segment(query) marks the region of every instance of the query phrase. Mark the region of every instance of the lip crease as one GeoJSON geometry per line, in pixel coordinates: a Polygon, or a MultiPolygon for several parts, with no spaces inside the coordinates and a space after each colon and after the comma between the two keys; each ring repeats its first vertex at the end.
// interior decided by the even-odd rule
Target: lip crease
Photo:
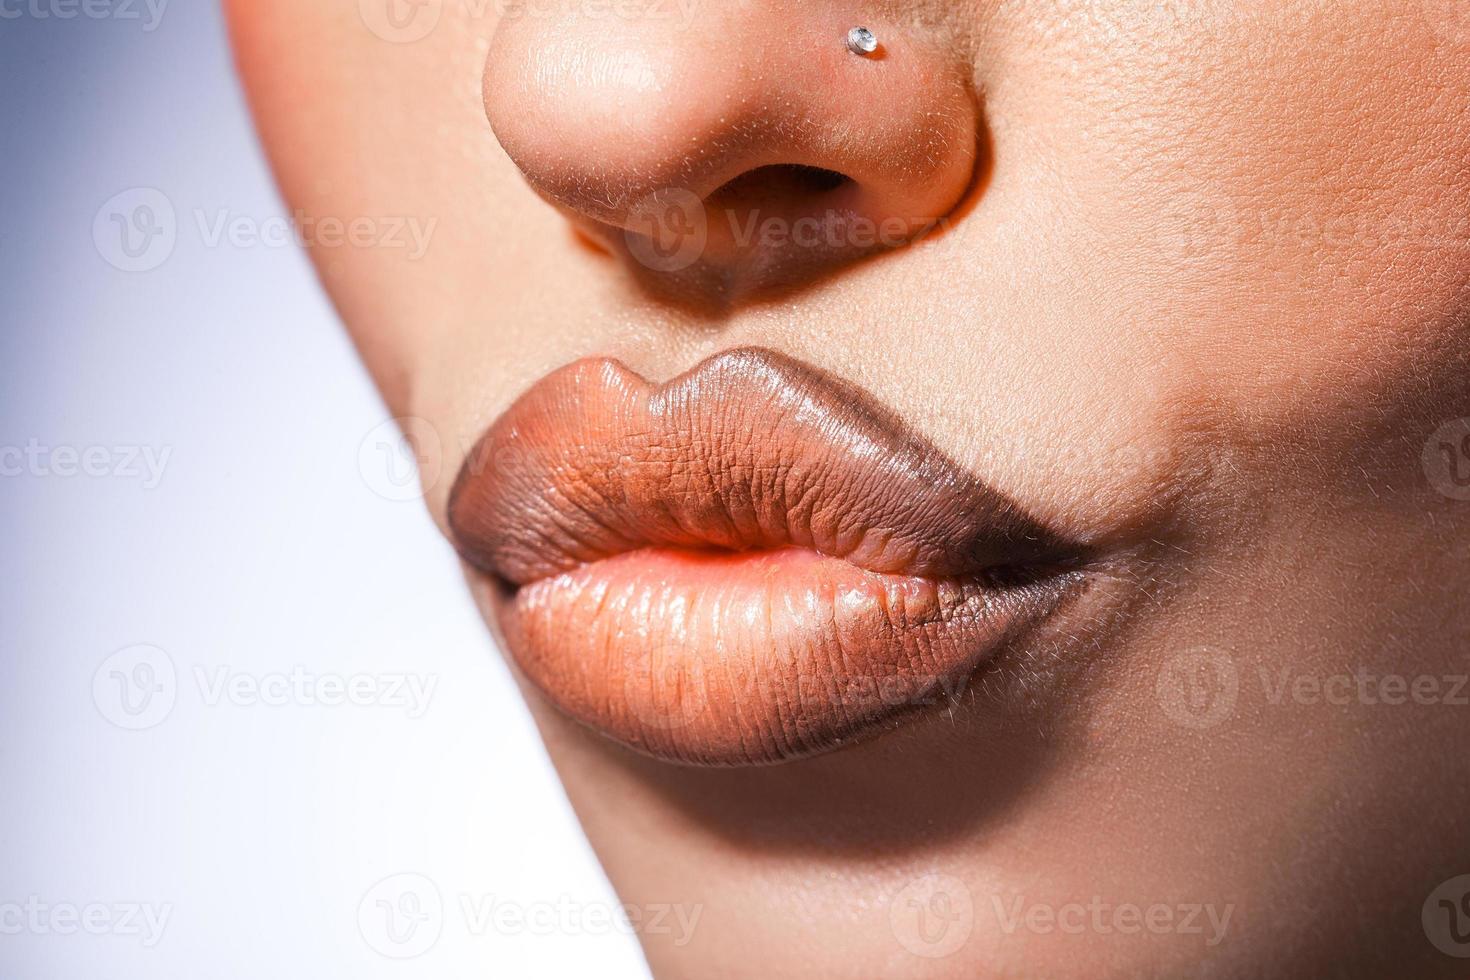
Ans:
{"type": "Polygon", "coordinates": [[[891,726],[922,705],[951,696],[1002,647],[1048,617],[1081,582],[1080,551],[1025,514],[1015,503],[951,461],[860,387],[774,351],[745,347],[716,355],[665,384],[652,384],[611,358],[579,360],[542,378],[495,422],[471,452],[450,495],[449,530],[463,559],[487,577],[496,619],[521,670],[561,711],[629,747],[669,761],[724,766],[770,764],[829,750],[891,726]]]}

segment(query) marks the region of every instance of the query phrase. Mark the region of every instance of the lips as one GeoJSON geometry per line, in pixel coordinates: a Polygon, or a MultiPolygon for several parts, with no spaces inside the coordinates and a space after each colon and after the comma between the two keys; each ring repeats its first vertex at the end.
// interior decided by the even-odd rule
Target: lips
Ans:
{"type": "Polygon", "coordinates": [[[974,671],[1010,641],[1044,620],[1076,585],[1075,551],[1005,497],[953,463],[862,389],[770,350],[747,348],[722,353],[663,385],[652,384],[612,359],[588,359],[558,370],[537,383],[496,422],[471,452],[451,494],[448,523],[463,559],[484,574],[499,625],[522,672],[563,712],[625,745],[670,761],[709,765],[765,765],[828,750],[891,725],[920,706],[956,696],[974,671]]]}

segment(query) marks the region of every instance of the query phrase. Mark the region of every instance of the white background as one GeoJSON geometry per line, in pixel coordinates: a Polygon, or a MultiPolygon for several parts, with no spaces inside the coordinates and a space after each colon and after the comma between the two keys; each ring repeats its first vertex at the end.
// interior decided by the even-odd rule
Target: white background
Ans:
{"type": "Polygon", "coordinates": [[[35,17],[73,9],[58,0],[7,1],[0,23],[0,369],[0,668],[0,975],[7,979],[647,976],[633,938],[607,924],[614,899],[576,825],[518,696],[465,594],[452,554],[415,500],[392,502],[379,403],[296,247],[209,245],[196,226],[197,213],[266,222],[284,215],[254,140],[213,3],[174,0],[151,32],[144,3],[99,17],[35,17]],[[176,245],[155,270],[129,273],[114,267],[105,202],[132,188],[156,188],[176,211],[176,245]],[[281,705],[214,688],[221,680],[248,685],[299,670],[311,676],[387,686],[403,674],[435,686],[420,717],[406,704],[313,704],[292,690],[281,705]],[[417,894],[420,930],[386,935],[384,901],[404,915],[417,894]],[[93,475],[68,475],[65,451],[93,449],[93,475]],[[154,698],[141,715],[126,712],[143,704],[139,656],[153,669],[154,698]],[[517,929],[514,913],[478,920],[490,901],[523,911],[533,923],[517,929]],[[158,941],[128,907],[168,916],[158,941]],[[127,453],[165,461],[158,483],[127,453]],[[66,917],[92,906],[94,936],[66,917]]]}

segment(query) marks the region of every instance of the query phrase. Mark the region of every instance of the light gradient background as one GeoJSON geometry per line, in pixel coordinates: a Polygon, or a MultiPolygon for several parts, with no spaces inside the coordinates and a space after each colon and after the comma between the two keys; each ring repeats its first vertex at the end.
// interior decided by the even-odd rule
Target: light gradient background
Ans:
{"type": "MultiPolygon", "coordinates": [[[[173,0],[151,32],[147,6],[61,20],[7,0],[0,23],[0,195],[0,367],[0,583],[0,976],[9,980],[200,977],[646,977],[634,938],[608,921],[616,901],[578,830],[517,693],[464,592],[455,561],[416,499],[398,501],[381,406],[297,247],[211,245],[197,226],[224,216],[258,224],[284,215],[251,129],[214,3],[173,0]],[[409,673],[436,685],[421,718],[393,705],[260,704],[210,690],[222,678],[264,679],[300,668],[311,675],[378,682],[409,673]],[[151,272],[123,272],[95,221],[107,201],[133,188],[156,188],[176,210],[176,246],[151,272]],[[37,928],[23,905],[140,904],[169,915],[155,946],[115,920],[96,936],[48,913],[37,928]],[[155,700],[144,715],[128,715],[119,700],[137,665],[108,658],[139,643],[153,646],[155,700]],[[419,932],[384,935],[385,909],[416,888],[426,902],[419,932]],[[51,452],[92,448],[108,475],[58,475],[51,452]],[[132,450],[169,454],[159,482],[120,471],[132,450]],[[486,922],[476,918],[492,902],[510,907],[486,922]]],[[[65,0],[24,0],[50,14],[66,11],[65,0]]]]}

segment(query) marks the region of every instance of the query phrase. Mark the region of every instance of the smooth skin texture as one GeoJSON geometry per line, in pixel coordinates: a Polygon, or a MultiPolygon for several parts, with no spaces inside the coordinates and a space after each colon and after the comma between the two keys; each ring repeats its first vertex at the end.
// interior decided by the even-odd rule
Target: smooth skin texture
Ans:
{"type": "Polygon", "coordinates": [[[921,434],[1063,535],[1110,542],[1121,600],[1085,629],[982,676],[964,701],[858,747],[772,768],[708,771],[640,758],[560,716],[527,686],[528,700],[575,808],[623,901],[701,906],[692,941],[642,934],[654,973],[668,977],[1458,976],[1465,966],[1432,943],[1420,913],[1439,883],[1470,870],[1470,706],[1455,702],[1452,678],[1470,672],[1470,506],[1431,478],[1435,431],[1470,412],[1470,19],[1459,0],[1064,0],[839,4],[823,0],[747,0],[643,6],[644,16],[616,17],[604,3],[427,4],[434,26],[413,42],[357,0],[236,0],[229,5],[242,72],[287,200],[313,217],[438,219],[427,254],[377,247],[315,248],[312,257],[394,415],[425,419],[444,447],[426,471],[427,506],[443,527],[451,479],[483,431],[538,378],[581,357],[615,357],[646,378],[670,378],[717,351],[751,344],[780,351],[862,385],[921,434]],[[850,216],[903,217],[915,244],[874,256],[850,234],[828,248],[721,240],[685,269],[650,269],[620,232],[641,195],[674,182],[737,217],[789,221],[837,207],[850,216]],[[885,57],[853,57],[842,40],[855,22],[875,29],[885,57]],[[1437,698],[1414,697],[1360,677],[1438,680],[1437,698]],[[780,163],[849,175],[838,186],[780,163]],[[1139,924],[1129,908],[1175,910],[1139,924]]]}

